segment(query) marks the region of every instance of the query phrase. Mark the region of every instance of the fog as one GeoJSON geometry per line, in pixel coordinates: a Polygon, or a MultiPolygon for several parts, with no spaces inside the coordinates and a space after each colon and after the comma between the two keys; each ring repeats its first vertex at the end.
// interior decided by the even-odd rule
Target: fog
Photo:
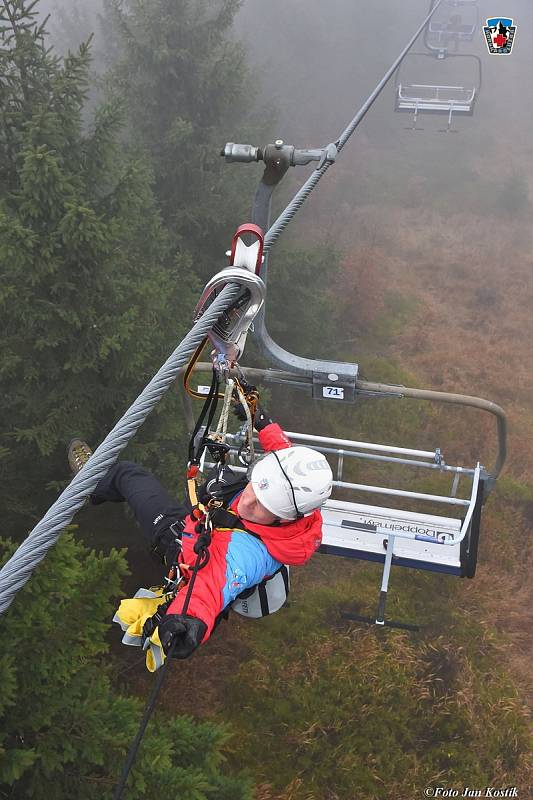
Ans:
{"type": "MultiPolygon", "coordinates": [[[[237,24],[258,69],[265,94],[275,98],[279,115],[278,136],[300,146],[316,146],[336,139],[417,28],[429,8],[427,0],[384,0],[370,4],[336,0],[326,5],[306,2],[290,3],[274,0],[266,6],[257,0],[249,0],[244,5],[237,24]]],[[[494,11],[494,5],[480,0],[480,25],[472,43],[460,43],[459,52],[479,56],[482,66],[482,85],[473,117],[454,117],[453,128],[460,132],[442,135],[439,130],[446,127],[443,116],[419,115],[418,131],[406,130],[413,123],[410,113],[394,113],[394,81],[390,81],[341,155],[336,169],[352,175],[352,193],[363,202],[365,189],[356,182],[369,156],[378,158],[381,176],[387,170],[389,183],[402,163],[408,163],[410,174],[422,174],[433,183],[435,194],[442,190],[437,163],[445,170],[455,163],[464,167],[464,181],[471,180],[467,169],[490,170],[497,161],[499,174],[521,173],[531,179],[533,164],[529,133],[533,120],[533,103],[529,84],[533,57],[533,10],[527,0],[509,0],[504,9],[518,24],[513,52],[508,58],[489,55],[480,27],[494,11]]],[[[449,58],[442,62],[425,57],[408,56],[400,70],[401,79],[419,82],[459,83],[464,86],[477,84],[477,64],[474,58],[449,58]]],[[[424,51],[421,36],[412,51],[424,51]]]]}
{"type": "MultiPolygon", "coordinates": [[[[250,65],[255,72],[259,106],[264,100],[277,110],[276,135],[299,146],[318,146],[336,139],[420,24],[428,9],[428,0],[379,0],[371,4],[346,0],[333,0],[325,6],[317,0],[268,0],[245,0],[236,21],[236,37],[246,42],[250,65]]],[[[453,127],[460,132],[452,135],[436,135],[445,125],[442,117],[421,116],[418,131],[405,130],[411,126],[410,114],[393,114],[394,81],[390,82],[366,117],[342,158],[345,163],[355,157],[358,139],[372,144],[372,149],[394,169],[394,163],[405,157],[415,166],[419,149],[421,169],[426,158],[447,162],[468,157],[472,164],[498,159],[500,171],[519,170],[530,178],[533,170],[533,151],[528,138],[533,119],[533,104],[529,84],[533,63],[533,10],[528,0],[507,0],[505,11],[518,25],[512,56],[498,57],[489,55],[480,27],[494,11],[493,3],[479,0],[479,27],[472,43],[460,43],[459,52],[480,57],[484,78],[473,117],[456,117],[453,127]]],[[[40,0],[40,12],[52,14],[49,25],[57,49],[67,51],[94,32],[93,52],[95,72],[105,71],[100,55],[102,0],[40,0]]],[[[402,80],[461,82],[466,86],[478,84],[476,59],[447,59],[443,62],[410,55],[399,72],[402,80]]],[[[472,18],[472,11],[460,8],[465,23],[472,18]]],[[[421,37],[413,48],[413,53],[424,51],[421,37]]],[[[441,6],[434,19],[441,20],[448,11],[441,6]]],[[[239,129],[232,134],[235,141],[240,141],[239,129]]],[[[265,131],[271,128],[269,118],[264,120],[265,131]]]]}

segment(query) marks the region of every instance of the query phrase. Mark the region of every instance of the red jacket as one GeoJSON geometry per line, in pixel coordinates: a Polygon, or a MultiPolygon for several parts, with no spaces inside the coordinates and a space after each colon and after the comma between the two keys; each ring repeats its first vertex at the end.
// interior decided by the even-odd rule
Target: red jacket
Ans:
{"type": "MultiPolygon", "coordinates": [[[[322,537],[322,516],[320,510],[316,510],[311,514],[295,521],[283,522],[278,526],[263,525],[246,521],[246,529],[258,534],[272,556],[283,564],[298,566],[304,564],[320,546],[322,537]]],[[[281,450],[293,445],[277,423],[272,423],[259,432],[259,440],[262,447],[265,451],[281,450]]],[[[231,507],[235,512],[238,502],[237,497],[231,507]]]]}
{"type": "MultiPolygon", "coordinates": [[[[304,564],[320,546],[322,537],[322,515],[318,509],[311,514],[297,520],[285,522],[274,526],[258,524],[246,521],[241,528],[257,533],[271,556],[281,563],[295,566],[304,564]]],[[[231,530],[215,529],[209,550],[210,556],[208,564],[198,572],[187,613],[203,620],[208,627],[204,641],[209,637],[215,620],[225,606],[224,598],[228,595],[226,554],[234,532],[231,530]]],[[[272,423],[259,432],[259,439],[264,451],[280,450],[291,446],[291,442],[277,423],[272,423]]],[[[183,553],[184,563],[195,564],[196,556],[193,549],[197,536],[195,530],[196,522],[189,516],[184,527],[183,544],[183,553]]],[[[178,614],[182,612],[186,591],[180,591],[168,609],[167,614],[178,614]]],[[[239,494],[230,506],[234,511],[238,504],[239,494]]]]}

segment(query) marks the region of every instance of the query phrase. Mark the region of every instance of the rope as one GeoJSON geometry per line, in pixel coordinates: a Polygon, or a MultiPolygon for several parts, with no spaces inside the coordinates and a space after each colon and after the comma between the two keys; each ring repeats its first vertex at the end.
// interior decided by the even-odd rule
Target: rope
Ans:
{"type": "Polygon", "coordinates": [[[180,369],[188,360],[224,311],[230,307],[241,291],[235,282],[226,286],[209,308],[194,325],[182,341],[100,445],[83,468],[75,477],[0,571],[0,614],[8,609],[16,594],[28,581],[34,570],[57,540],[62,530],[67,526],[95,488],[99,480],[104,476],[175,379],[180,369]]]}
{"type": "MultiPolygon", "coordinates": [[[[157,699],[167,673],[173,654],[175,644],[171,646],[164,664],[160,669],[159,674],[153,687],[142,718],[135,738],[131,744],[121,776],[114,793],[113,800],[121,800],[122,794],[146,729],[151,716],[154,710],[157,699]]],[[[207,547],[203,547],[199,550],[188,587],[186,596],[181,614],[185,616],[187,612],[196,576],[198,572],[207,562],[205,558],[208,553],[207,547]]]]}
{"type": "MultiPolygon", "coordinates": [[[[275,243],[307,199],[320,180],[335,161],[326,161],[323,165],[316,168],[285,209],[270,227],[264,238],[264,253],[266,254],[275,243]]],[[[443,0],[439,0],[424,20],[401,53],[386,73],[360,109],[336,141],[334,142],[337,152],[341,151],[379,95],[395,71],[399,66],[424,28],[443,0]]]]}
{"type": "Polygon", "coordinates": [[[223,406],[215,433],[215,437],[220,437],[220,441],[225,442],[226,438],[229,414],[233,390],[235,382],[232,378],[228,378],[225,390],[223,406]]]}
{"type": "Polygon", "coordinates": [[[254,459],[253,426],[253,422],[251,412],[246,398],[239,385],[236,383],[236,391],[246,416],[248,452],[248,457],[250,464],[254,459]]]}

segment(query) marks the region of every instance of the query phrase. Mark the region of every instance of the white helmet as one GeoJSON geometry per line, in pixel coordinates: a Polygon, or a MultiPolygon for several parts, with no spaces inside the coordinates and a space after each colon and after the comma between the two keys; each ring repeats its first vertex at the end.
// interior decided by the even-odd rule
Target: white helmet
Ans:
{"type": "Polygon", "coordinates": [[[267,453],[253,465],[250,478],[256,497],[264,507],[281,519],[292,520],[310,514],[328,499],[332,490],[332,471],[324,455],[313,449],[303,446],[293,446],[288,448],[267,453]]]}

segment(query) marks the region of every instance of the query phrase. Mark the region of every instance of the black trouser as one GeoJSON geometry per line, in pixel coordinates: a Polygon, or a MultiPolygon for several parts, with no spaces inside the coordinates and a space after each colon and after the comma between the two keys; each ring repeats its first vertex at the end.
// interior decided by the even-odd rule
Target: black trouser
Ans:
{"type": "Polygon", "coordinates": [[[114,502],[126,501],[131,508],[142,530],[148,538],[151,545],[176,521],[184,518],[191,511],[191,506],[183,504],[172,498],[151,472],[141,466],[129,461],[120,461],[111,467],[106,476],[99,481],[91,497],[91,502],[96,505],[107,501],[114,502]]]}
{"type": "MultiPolygon", "coordinates": [[[[149,470],[133,462],[120,461],[111,467],[105,477],[100,480],[91,496],[91,503],[97,505],[106,502],[127,502],[133,511],[140,526],[152,546],[159,537],[175,522],[182,519],[190,513],[192,507],[190,503],[184,504],[170,497],[166,490],[149,470]]],[[[227,617],[228,611],[222,611],[216,619],[214,626],[216,628],[222,619],[227,617]]]]}

